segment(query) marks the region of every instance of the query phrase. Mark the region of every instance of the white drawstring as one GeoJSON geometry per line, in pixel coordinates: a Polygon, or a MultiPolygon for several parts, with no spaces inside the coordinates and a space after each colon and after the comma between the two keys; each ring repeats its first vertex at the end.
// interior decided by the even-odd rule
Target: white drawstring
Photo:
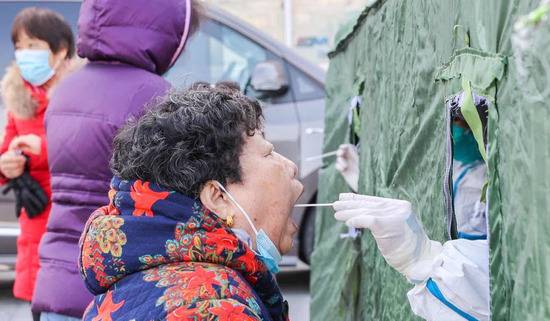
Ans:
{"type": "Polygon", "coordinates": [[[258,232],[254,225],[252,221],[246,212],[240,205],[233,197],[225,188],[222,184],[216,181],[216,182],[218,185],[226,194],[230,199],[239,209],[244,215],[248,222],[252,228],[256,236],[257,234],[258,236],[258,232]]]}
{"type": "Polygon", "coordinates": [[[191,19],[191,0],[186,0],[186,6],[185,11],[186,9],[185,16],[186,14],[185,21],[184,32],[183,32],[181,40],[179,45],[171,60],[170,65],[171,66],[173,65],[181,53],[187,40],[188,35],[190,27],[191,19]]]}

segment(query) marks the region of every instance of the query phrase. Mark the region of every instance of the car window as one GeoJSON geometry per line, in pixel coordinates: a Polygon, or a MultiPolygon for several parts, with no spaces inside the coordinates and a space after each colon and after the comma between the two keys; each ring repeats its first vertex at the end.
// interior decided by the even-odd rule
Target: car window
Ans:
{"type": "Polygon", "coordinates": [[[290,64],[289,63],[288,70],[290,71],[292,88],[294,93],[294,97],[296,102],[310,100],[323,99],[325,95],[325,92],[322,84],[313,79],[309,76],[297,68],[290,64]]]}
{"type": "MultiPolygon", "coordinates": [[[[185,87],[197,81],[203,81],[211,83],[227,80],[237,82],[243,90],[247,85],[256,64],[268,60],[279,58],[263,47],[235,30],[212,20],[206,20],[201,23],[199,31],[191,38],[184,51],[176,63],[164,77],[177,87],[185,87]]],[[[275,99],[270,99],[269,102],[280,103],[292,100],[290,92],[275,99]]],[[[253,96],[254,92],[248,87],[248,93],[253,96]]]]}

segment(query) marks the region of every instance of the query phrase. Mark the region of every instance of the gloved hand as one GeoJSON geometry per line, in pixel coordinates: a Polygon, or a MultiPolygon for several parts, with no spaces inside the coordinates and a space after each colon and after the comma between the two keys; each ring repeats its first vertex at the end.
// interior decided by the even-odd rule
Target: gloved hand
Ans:
{"type": "Polygon", "coordinates": [[[336,161],[335,167],[341,174],[347,183],[355,193],[358,189],[359,169],[359,157],[357,149],[355,145],[349,144],[342,144],[339,148],[336,155],[337,156],[336,161]]]}
{"type": "Polygon", "coordinates": [[[45,192],[37,181],[32,178],[28,171],[25,171],[18,179],[22,181],[21,196],[22,204],[26,211],[29,218],[33,218],[43,212],[46,207],[48,203],[48,198],[45,192]]]}
{"type": "Polygon", "coordinates": [[[14,191],[16,203],[16,216],[19,217],[21,208],[25,208],[28,217],[32,218],[43,212],[48,203],[48,199],[47,195],[40,185],[30,175],[26,170],[22,175],[9,181],[6,188],[2,192],[5,196],[10,190],[14,191]]]}
{"type": "Polygon", "coordinates": [[[428,238],[416,216],[412,211],[412,205],[407,201],[348,193],[342,193],[334,206],[336,220],[345,221],[348,226],[359,228],[366,228],[370,230],[376,241],[378,247],[388,264],[408,278],[412,282],[416,283],[421,282],[428,278],[433,265],[437,264],[436,257],[442,252],[442,245],[438,242],[432,241],[428,238]]]}

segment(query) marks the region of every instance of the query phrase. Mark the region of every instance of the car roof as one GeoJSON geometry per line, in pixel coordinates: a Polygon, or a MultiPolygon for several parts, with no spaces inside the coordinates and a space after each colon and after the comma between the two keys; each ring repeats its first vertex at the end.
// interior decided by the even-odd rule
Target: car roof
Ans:
{"type": "MultiPolygon", "coordinates": [[[[254,41],[258,43],[275,54],[283,58],[301,71],[323,84],[325,79],[325,71],[320,67],[300,56],[292,49],[283,44],[269,35],[224,10],[210,4],[202,3],[204,10],[203,14],[208,18],[221,23],[240,32],[254,41]]],[[[35,0],[31,1],[27,0],[0,0],[0,2],[83,2],[80,0],[35,0]]]]}

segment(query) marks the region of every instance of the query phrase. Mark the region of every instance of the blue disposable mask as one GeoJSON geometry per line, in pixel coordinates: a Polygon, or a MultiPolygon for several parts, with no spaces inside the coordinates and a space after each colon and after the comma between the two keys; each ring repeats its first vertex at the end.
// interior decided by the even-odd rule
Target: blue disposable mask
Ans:
{"type": "Polygon", "coordinates": [[[478,144],[471,130],[462,127],[452,123],[453,154],[453,158],[458,161],[464,164],[470,164],[477,161],[481,160],[482,158],[481,154],[478,147],[478,144]]]}
{"type": "Polygon", "coordinates": [[[225,188],[221,183],[217,182],[218,185],[235,205],[242,213],[252,228],[255,234],[256,238],[256,254],[262,261],[267,267],[271,273],[279,273],[279,264],[282,259],[282,257],[275,245],[268,236],[263,229],[257,230],[252,221],[250,217],[246,212],[229,192],[225,188]]]}
{"type": "Polygon", "coordinates": [[[15,57],[16,63],[20,71],[22,78],[34,86],[41,86],[54,76],[55,72],[49,65],[49,59],[50,51],[48,50],[21,49],[15,51],[15,57]]]}

